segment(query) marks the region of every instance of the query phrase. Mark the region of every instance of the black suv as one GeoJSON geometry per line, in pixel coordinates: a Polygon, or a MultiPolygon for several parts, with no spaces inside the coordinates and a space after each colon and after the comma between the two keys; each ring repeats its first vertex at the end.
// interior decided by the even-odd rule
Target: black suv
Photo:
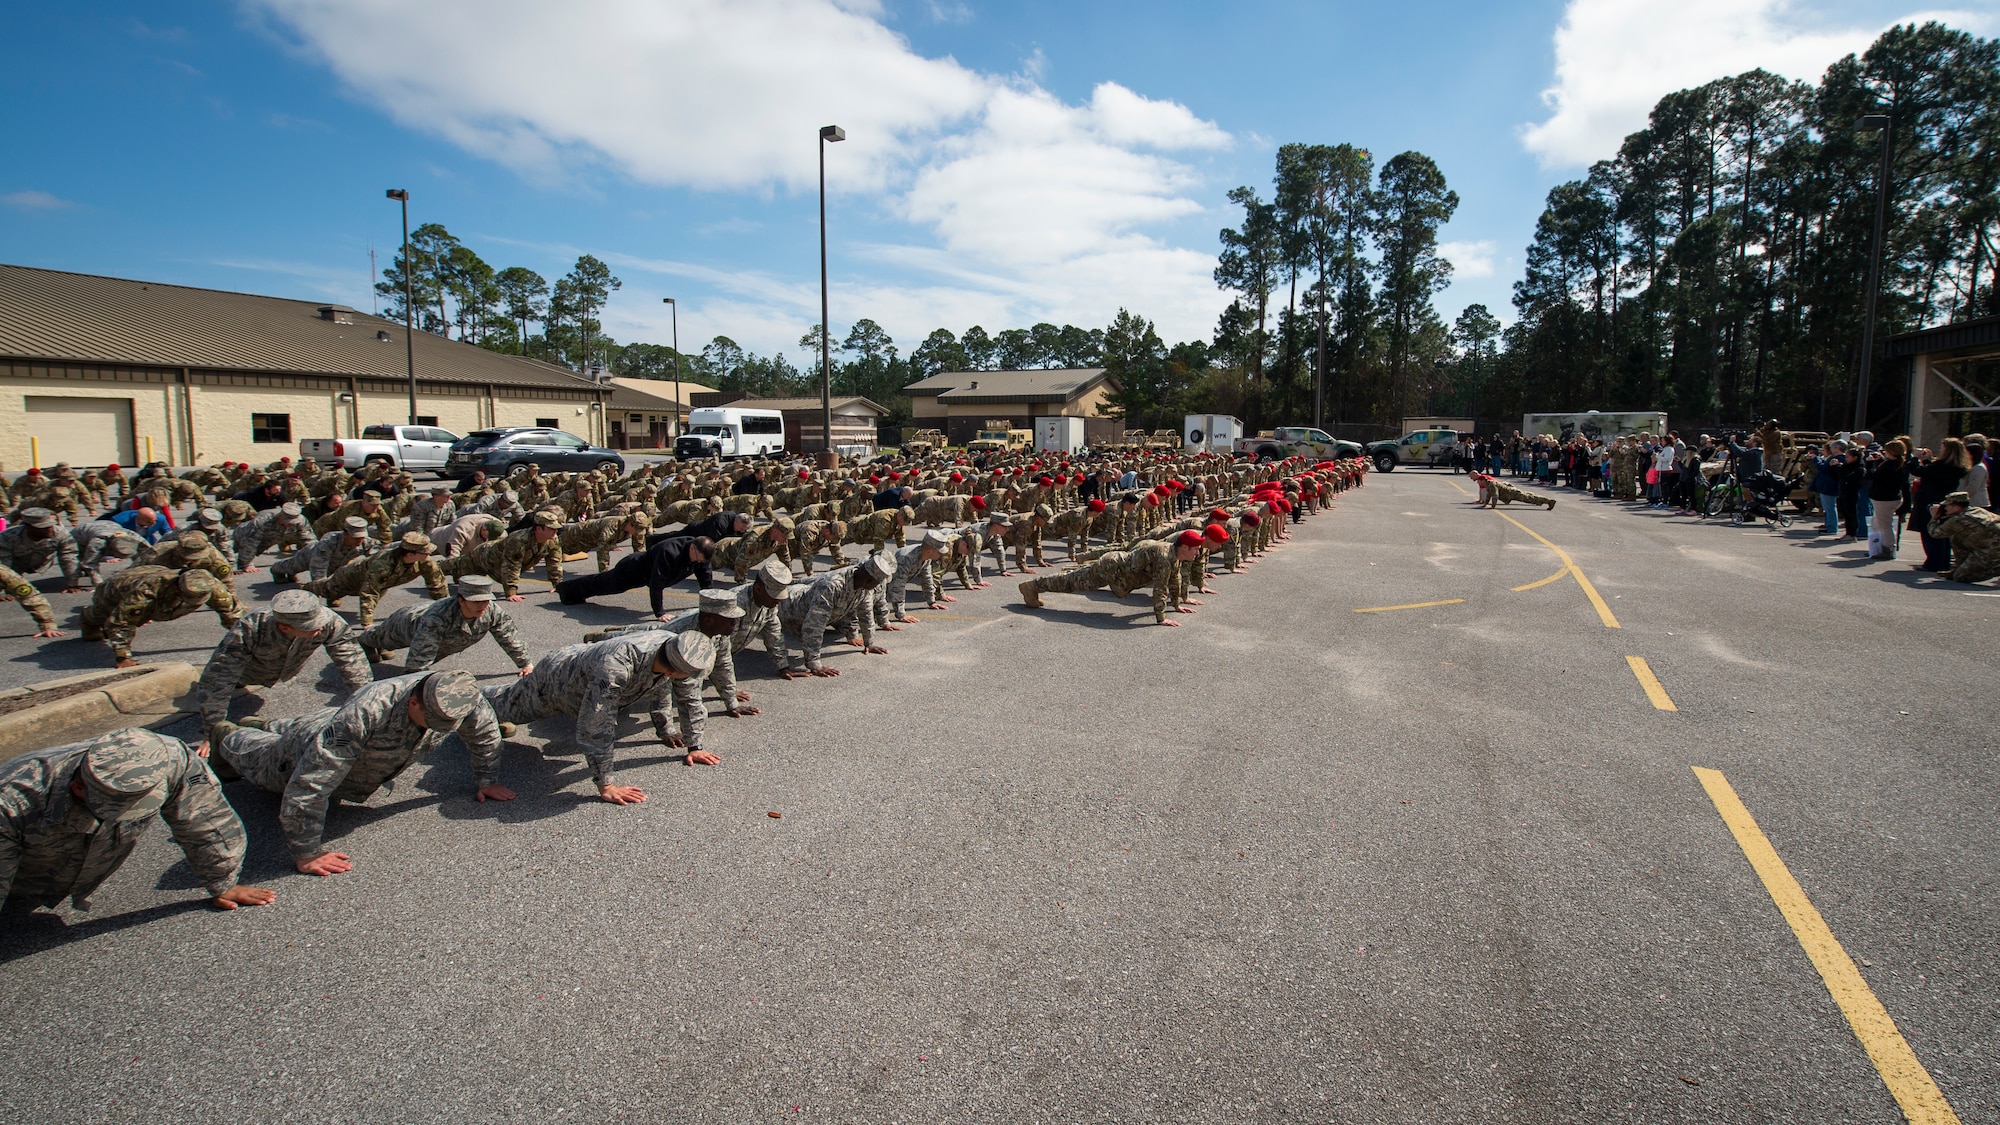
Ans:
{"type": "Polygon", "coordinates": [[[544,472],[583,472],[598,470],[613,474],[623,474],[626,462],[617,451],[594,446],[562,430],[543,427],[506,427],[475,431],[451,445],[446,465],[439,473],[450,479],[466,478],[476,471],[484,470],[489,478],[524,475],[529,465],[539,465],[544,472]]]}

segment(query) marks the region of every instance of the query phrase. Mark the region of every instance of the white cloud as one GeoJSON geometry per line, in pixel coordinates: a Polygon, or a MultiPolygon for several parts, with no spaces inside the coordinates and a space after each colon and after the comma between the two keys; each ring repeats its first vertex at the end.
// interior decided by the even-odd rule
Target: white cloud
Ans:
{"type": "Polygon", "coordinates": [[[1438,247],[1439,255],[1452,263],[1454,278],[1459,279],[1491,278],[1495,272],[1495,257],[1498,244],[1492,240],[1472,241],[1453,241],[1441,242],[1438,247]]]}
{"type": "Polygon", "coordinates": [[[76,204],[47,192],[36,190],[21,190],[0,196],[0,204],[22,211],[49,211],[73,208],[76,204]]]}
{"type": "Polygon", "coordinates": [[[1794,80],[1817,81],[1828,65],[1850,52],[1862,51],[1889,24],[1929,18],[1942,18],[1961,26],[1985,24],[1986,16],[1963,13],[1911,13],[1871,26],[1828,26],[1790,0],[1682,0],[1669,4],[1651,0],[1572,0],[1554,37],[1556,60],[1555,84],[1542,94],[1552,113],[1546,120],[1522,128],[1522,144],[1548,167],[1581,165],[1613,156],[1625,135],[1644,126],[1655,102],[1666,93],[1761,67],[1794,80]]]}
{"type": "MultiPolygon", "coordinates": [[[[647,183],[707,190],[810,190],[817,182],[816,130],[831,122],[849,130],[828,170],[831,189],[881,193],[888,213],[917,227],[906,245],[869,248],[870,262],[928,274],[919,285],[867,278],[836,287],[836,314],[849,299],[875,302],[853,310],[908,334],[941,324],[964,327],[969,309],[991,328],[1047,319],[1103,324],[1121,303],[1156,319],[1169,336],[1206,335],[1224,301],[1211,280],[1212,254],[1170,247],[1150,230],[1203,209],[1193,196],[1200,176],[1174,154],[1224,149],[1233,138],[1186,107],[1103,82],[1083,105],[1063,102],[1028,77],[982,74],[947,58],[926,58],[878,21],[879,4],[828,0],[576,0],[560,7],[533,0],[249,0],[269,13],[355,92],[402,122],[538,178],[561,179],[594,164],[647,183]]],[[[741,307],[762,302],[817,321],[816,277],[808,301],[791,282],[731,296],[741,307]]],[[[700,267],[719,277],[732,272],[720,264],[700,267]]]]}

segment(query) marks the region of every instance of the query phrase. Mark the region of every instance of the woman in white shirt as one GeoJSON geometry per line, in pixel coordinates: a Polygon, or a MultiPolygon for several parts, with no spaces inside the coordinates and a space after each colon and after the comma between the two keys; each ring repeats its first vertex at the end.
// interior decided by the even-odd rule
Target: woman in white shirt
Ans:
{"type": "Polygon", "coordinates": [[[1675,494],[1675,481],[1679,450],[1676,436],[1670,433],[1654,455],[1654,464],[1658,477],[1658,488],[1652,508],[1664,508],[1668,506],[1667,499],[1675,494]]]}

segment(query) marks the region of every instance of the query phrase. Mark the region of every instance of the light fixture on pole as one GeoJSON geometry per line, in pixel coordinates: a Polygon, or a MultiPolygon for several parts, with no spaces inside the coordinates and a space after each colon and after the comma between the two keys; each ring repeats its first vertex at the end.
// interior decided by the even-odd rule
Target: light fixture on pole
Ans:
{"type": "Polygon", "coordinates": [[[662,302],[669,305],[672,313],[673,327],[672,331],[675,392],[674,400],[676,407],[672,423],[670,438],[677,439],[681,430],[681,409],[682,403],[680,354],[678,348],[677,321],[677,303],[674,297],[664,297],[662,302]]]}
{"type": "Polygon", "coordinates": [[[822,367],[822,431],[824,447],[819,458],[820,467],[830,470],[838,466],[838,456],[832,441],[830,361],[826,219],[825,155],[827,143],[845,141],[845,130],[834,124],[819,129],[819,205],[822,308],[821,335],[822,367]]]}
{"type": "Polygon", "coordinates": [[[408,425],[418,425],[417,386],[414,373],[414,311],[412,281],[412,260],[410,252],[408,207],[409,193],[406,189],[387,189],[386,197],[400,202],[402,210],[403,248],[401,269],[405,291],[406,355],[408,386],[408,425]]]}
{"type": "Polygon", "coordinates": [[[1876,132],[1880,134],[1880,160],[1872,244],[1865,298],[1864,324],[1858,372],[1853,430],[1860,431],[1868,428],[1867,414],[1884,238],[1893,135],[1893,118],[1884,114],[1870,114],[1859,118],[1857,132],[1876,132]]]}

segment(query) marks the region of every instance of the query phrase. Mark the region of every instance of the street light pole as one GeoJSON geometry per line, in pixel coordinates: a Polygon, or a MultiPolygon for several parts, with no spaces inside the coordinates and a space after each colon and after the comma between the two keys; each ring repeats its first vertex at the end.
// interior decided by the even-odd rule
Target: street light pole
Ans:
{"type": "Polygon", "coordinates": [[[1889,115],[1871,114],[1859,119],[1857,130],[1879,132],[1881,137],[1876,207],[1865,303],[1864,325],[1861,346],[1853,430],[1866,430],[1870,378],[1880,282],[1881,261],[1884,247],[1886,212],[1893,136],[1893,121],[1889,115]]]}
{"type": "Polygon", "coordinates": [[[408,212],[409,192],[405,189],[387,189],[386,197],[401,202],[403,235],[402,272],[405,291],[406,335],[406,356],[408,387],[408,425],[417,426],[417,386],[414,371],[414,312],[412,278],[412,260],[410,250],[408,212]]]}
{"type": "Polygon", "coordinates": [[[674,297],[667,297],[662,300],[670,306],[672,313],[672,334],[674,358],[675,405],[676,409],[672,425],[672,437],[677,439],[681,429],[680,411],[682,404],[680,354],[678,348],[677,315],[677,303],[674,297]]]}
{"type": "Polygon", "coordinates": [[[826,215],[825,154],[827,143],[844,141],[846,135],[843,128],[831,124],[819,130],[819,216],[822,302],[821,339],[822,363],[822,430],[824,447],[819,459],[822,468],[832,469],[838,466],[838,456],[832,440],[831,423],[831,395],[826,215]]]}

